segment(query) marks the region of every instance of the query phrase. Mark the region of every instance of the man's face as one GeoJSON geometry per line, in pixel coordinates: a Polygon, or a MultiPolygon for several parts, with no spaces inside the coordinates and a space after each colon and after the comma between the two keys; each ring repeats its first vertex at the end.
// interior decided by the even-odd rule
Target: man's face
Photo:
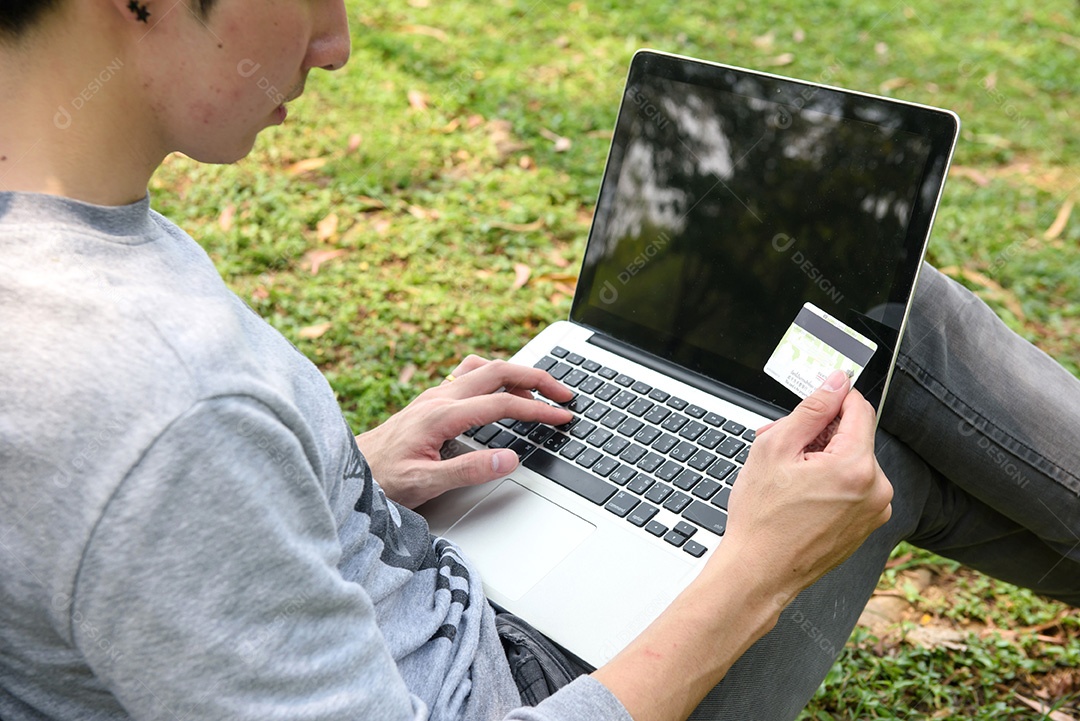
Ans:
{"type": "Polygon", "coordinates": [[[151,15],[145,36],[136,44],[137,62],[150,111],[164,146],[205,162],[233,162],[250,152],[258,132],[285,119],[285,103],[300,95],[309,70],[318,67],[336,69],[345,63],[349,54],[349,34],[343,0],[219,0],[205,19],[186,8],[196,0],[183,0],[171,8],[167,1],[147,0],[151,15]]]}

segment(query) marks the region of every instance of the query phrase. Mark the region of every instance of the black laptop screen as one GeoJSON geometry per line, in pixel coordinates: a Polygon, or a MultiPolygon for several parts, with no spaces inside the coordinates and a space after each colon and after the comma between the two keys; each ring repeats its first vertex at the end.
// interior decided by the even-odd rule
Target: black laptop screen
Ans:
{"type": "Polygon", "coordinates": [[[785,408],[793,408],[799,398],[763,372],[764,365],[805,302],[812,303],[879,345],[857,385],[876,406],[893,356],[911,286],[924,246],[955,132],[950,114],[669,56],[638,53],[624,95],[571,318],[614,339],[785,408]]]}

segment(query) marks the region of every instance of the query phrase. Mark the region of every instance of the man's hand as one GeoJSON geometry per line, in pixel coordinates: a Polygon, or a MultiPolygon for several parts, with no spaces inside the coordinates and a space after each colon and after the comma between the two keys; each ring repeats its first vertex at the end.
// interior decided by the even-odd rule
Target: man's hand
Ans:
{"type": "Polygon", "coordinates": [[[592,675],[614,693],[636,721],[672,721],[685,718],[747,648],[776,624],[780,612],[796,594],[852,553],[874,529],[886,522],[891,514],[892,487],[874,457],[874,411],[857,391],[848,391],[848,377],[839,370],[788,416],[760,430],[731,497],[729,523],[723,540],[696,580],[623,652],[592,675]]]}
{"type": "Polygon", "coordinates": [[[886,522],[891,515],[892,487],[874,457],[875,412],[858,391],[848,389],[848,378],[838,370],[788,416],[760,430],[730,500],[730,519],[724,543],[741,547],[765,572],[787,586],[780,593],[790,592],[790,598],[854,552],[872,531],[886,522]]]}
{"type": "Polygon", "coordinates": [[[571,412],[534,399],[531,393],[534,389],[556,402],[567,402],[574,394],[544,371],[499,361],[490,361],[470,355],[451,374],[454,380],[424,391],[406,407],[376,428],[356,437],[357,443],[372,469],[373,475],[388,497],[411,509],[451,488],[483,483],[506,475],[518,466],[517,455],[509,449],[481,450],[446,460],[439,459],[442,445],[471,427],[483,425],[506,417],[555,425],[567,422],[572,418],[571,412]]]}

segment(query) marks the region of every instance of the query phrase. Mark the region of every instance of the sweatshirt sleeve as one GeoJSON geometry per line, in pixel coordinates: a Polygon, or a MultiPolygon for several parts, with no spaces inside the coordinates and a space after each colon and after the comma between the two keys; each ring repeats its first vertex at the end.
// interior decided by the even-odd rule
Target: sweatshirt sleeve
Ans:
{"type": "Polygon", "coordinates": [[[200,402],[162,433],[111,498],[86,548],[70,604],[71,635],[93,671],[135,719],[323,720],[338,719],[426,719],[426,705],[407,690],[379,630],[371,600],[360,585],[345,581],[336,567],[342,550],[324,490],[298,438],[265,406],[247,397],[230,397],[200,402]]]}

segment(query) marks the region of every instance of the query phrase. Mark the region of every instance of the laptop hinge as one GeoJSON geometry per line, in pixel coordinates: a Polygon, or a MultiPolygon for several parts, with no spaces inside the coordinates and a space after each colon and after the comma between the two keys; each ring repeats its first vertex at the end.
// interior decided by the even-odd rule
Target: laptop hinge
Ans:
{"type": "Polygon", "coordinates": [[[788,414],[787,410],[761,400],[725,384],[718,382],[647,353],[597,332],[593,332],[587,342],[663,374],[674,378],[684,383],[770,419],[775,420],[788,414]]]}

